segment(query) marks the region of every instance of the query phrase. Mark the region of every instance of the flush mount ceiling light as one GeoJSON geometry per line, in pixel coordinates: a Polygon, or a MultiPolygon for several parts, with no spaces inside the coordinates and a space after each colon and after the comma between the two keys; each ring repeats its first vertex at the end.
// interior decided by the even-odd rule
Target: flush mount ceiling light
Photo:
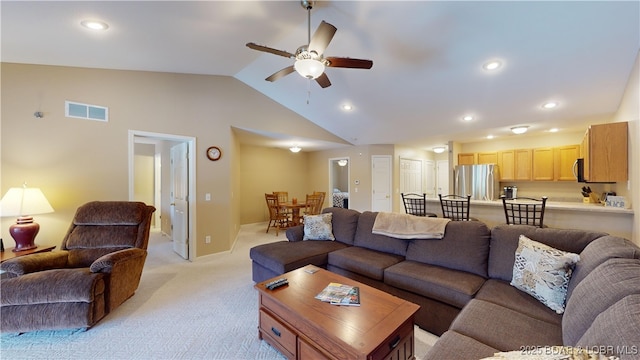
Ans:
{"type": "Polygon", "coordinates": [[[547,109],[552,109],[557,107],[558,105],[558,103],[554,101],[550,101],[545,103],[542,105],[542,108],[547,109]]]}
{"type": "Polygon", "coordinates": [[[345,103],[342,107],[343,110],[348,111],[352,110],[353,109],[352,105],[346,104],[345,103]]]}
{"type": "Polygon", "coordinates": [[[348,164],[348,160],[346,159],[340,159],[342,160],[338,160],[338,162],[337,162],[339,166],[343,167],[347,165],[348,164]]]}
{"type": "Polygon", "coordinates": [[[443,146],[437,146],[439,147],[435,147],[432,149],[435,153],[439,154],[442,153],[447,149],[443,146]]]}
{"type": "Polygon", "coordinates": [[[557,128],[552,128],[548,130],[549,132],[554,133],[559,131],[559,129],[557,128]]]}
{"type": "Polygon", "coordinates": [[[511,130],[514,134],[522,134],[526,132],[527,132],[529,126],[519,126],[515,127],[512,127],[511,130]]]}
{"type": "Polygon", "coordinates": [[[488,139],[493,139],[494,137],[494,135],[490,135],[492,134],[488,135],[485,137],[488,139]]]}
{"type": "Polygon", "coordinates": [[[487,62],[481,67],[486,70],[493,71],[491,70],[496,70],[502,66],[502,64],[500,61],[496,60],[492,60],[487,62]]]}
{"type": "Polygon", "coordinates": [[[469,115],[467,115],[462,118],[465,121],[470,121],[474,119],[473,116],[469,115]]]}
{"type": "Polygon", "coordinates": [[[107,30],[109,27],[107,23],[101,21],[93,20],[83,20],[82,22],[81,20],[81,25],[86,28],[93,30],[107,30]]]}
{"type": "Polygon", "coordinates": [[[297,153],[301,151],[302,149],[296,145],[295,145],[291,147],[290,146],[289,150],[294,153],[297,153]]]}

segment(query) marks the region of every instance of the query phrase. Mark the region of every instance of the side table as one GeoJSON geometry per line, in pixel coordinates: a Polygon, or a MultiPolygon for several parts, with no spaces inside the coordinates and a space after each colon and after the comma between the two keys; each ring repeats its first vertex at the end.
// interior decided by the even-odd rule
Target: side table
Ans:
{"type": "Polygon", "coordinates": [[[49,252],[53,250],[57,246],[39,246],[39,247],[32,249],[17,252],[13,252],[13,247],[5,249],[6,250],[0,253],[0,263],[11,259],[17,257],[36,253],[49,252]]]}

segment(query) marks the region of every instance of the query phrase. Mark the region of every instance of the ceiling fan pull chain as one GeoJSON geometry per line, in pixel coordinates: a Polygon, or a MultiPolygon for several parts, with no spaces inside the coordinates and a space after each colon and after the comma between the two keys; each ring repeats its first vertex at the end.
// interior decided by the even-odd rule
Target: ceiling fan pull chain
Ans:
{"type": "Polygon", "coordinates": [[[308,82],[307,99],[307,101],[306,102],[308,106],[310,102],[311,86],[311,79],[309,79],[308,82]]]}

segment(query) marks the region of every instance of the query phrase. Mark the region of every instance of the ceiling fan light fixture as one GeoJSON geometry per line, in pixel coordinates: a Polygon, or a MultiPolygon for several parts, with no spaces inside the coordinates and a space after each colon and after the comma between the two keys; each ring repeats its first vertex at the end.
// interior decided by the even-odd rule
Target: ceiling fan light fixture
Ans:
{"type": "Polygon", "coordinates": [[[325,69],[325,65],[320,61],[313,59],[297,59],[294,64],[294,69],[302,76],[308,79],[315,79],[322,75],[325,69]]]}
{"type": "Polygon", "coordinates": [[[527,132],[529,126],[519,126],[515,127],[512,127],[511,130],[514,134],[522,134],[526,132],[527,132]]]}

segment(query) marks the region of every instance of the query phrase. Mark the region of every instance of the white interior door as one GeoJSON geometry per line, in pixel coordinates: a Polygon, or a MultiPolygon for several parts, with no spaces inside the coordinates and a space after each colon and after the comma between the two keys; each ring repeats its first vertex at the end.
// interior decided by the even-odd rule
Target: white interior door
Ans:
{"type": "Polygon", "coordinates": [[[436,164],[437,186],[437,193],[439,194],[446,195],[450,194],[449,191],[449,164],[448,160],[438,160],[436,164]]]}
{"type": "Polygon", "coordinates": [[[189,214],[188,171],[188,152],[187,143],[181,143],[171,148],[171,169],[172,209],[171,213],[172,223],[173,250],[185,259],[189,259],[188,218],[189,214]]]}
{"type": "Polygon", "coordinates": [[[372,211],[377,212],[375,211],[391,212],[392,208],[391,199],[392,186],[391,179],[392,170],[391,161],[391,156],[385,155],[374,155],[372,158],[372,211]]]}
{"type": "Polygon", "coordinates": [[[434,160],[425,160],[424,164],[425,182],[425,191],[427,198],[433,198],[437,197],[437,192],[436,166],[434,160]]]}

